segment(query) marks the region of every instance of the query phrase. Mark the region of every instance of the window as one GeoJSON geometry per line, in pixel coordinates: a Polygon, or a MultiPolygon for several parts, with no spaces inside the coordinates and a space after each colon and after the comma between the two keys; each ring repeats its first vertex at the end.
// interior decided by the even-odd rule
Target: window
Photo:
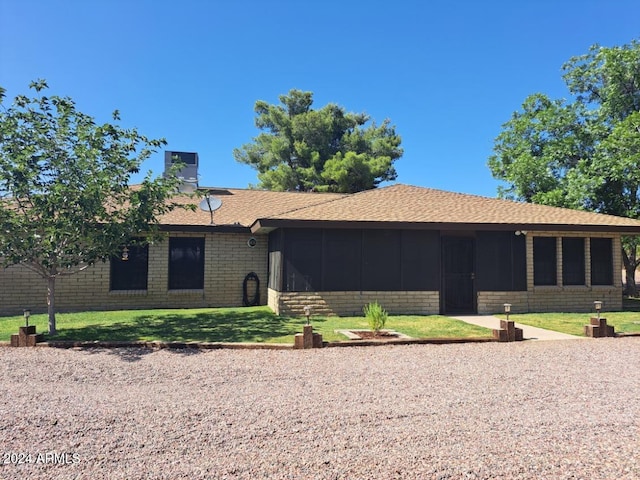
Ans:
{"type": "Polygon", "coordinates": [[[147,290],[148,268],[148,245],[140,245],[135,246],[122,247],[127,249],[127,259],[123,260],[122,256],[118,257],[112,257],[110,268],[110,290],[147,290]]]}
{"type": "Polygon", "coordinates": [[[585,265],[584,242],[584,238],[562,238],[563,285],[585,285],[585,265]]]}
{"type": "Polygon", "coordinates": [[[512,231],[501,232],[491,231],[477,232],[477,251],[476,270],[477,288],[481,291],[526,291],[527,287],[526,256],[526,235],[517,235],[512,231]]]}
{"type": "Polygon", "coordinates": [[[556,237],[533,237],[534,268],[534,285],[557,285],[556,256],[556,237]]]}
{"type": "Polygon", "coordinates": [[[613,285],[613,269],[612,246],[612,238],[591,238],[591,281],[592,285],[613,285]]]}
{"type": "Polygon", "coordinates": [[[330,291],[356,291],[361,289],[361,264],[362,242],[362,230],[325,230],[324,243],[323,269],[324,277],[323,290],[330,291]]]}
{"type": "Polygon", "coordinates": [[[284,267],[285,271],[285,291],[317,291],[321,289],[322,255],[322,231],[318,229],[304,230],[288,230],[285,235],[287,244],[286,255],[286,259],[284,267]]]}
{"type": "Polygon", "coordinates": [[[204,238],[179,238],[175,237],[169,239],[169,290],[190,289],[204,289],[204,238]]]}
{"type": "Polygon", "coordinates": [[[363,230],[362,247],[362,289],[372,291],[388,291],[401,290],[401,266],[400,251],[401,232],[397,230],[376,230],[363,230]]]}
{"type": "Polygon", "coordinates": [[[401,234],[402,238],[401,245],[401,258],[402,290],[416,291],[425,290],[435,291],[440,289],[441,282],[440,267],[440,235],[438,231],[415,230],[403,230],[401,234]]]}

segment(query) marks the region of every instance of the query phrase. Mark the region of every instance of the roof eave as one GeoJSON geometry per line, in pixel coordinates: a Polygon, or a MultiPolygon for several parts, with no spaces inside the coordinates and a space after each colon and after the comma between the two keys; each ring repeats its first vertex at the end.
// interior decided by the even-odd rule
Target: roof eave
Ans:
{"type": "Polygon", "coordinates": [[[267,233],[278,228],[325,228],[346,229],[350,228],[373,229],[406,229],[429,230],[466,231],[515,231],[519,230],[534,231],[577,231],[605,233],[613,233],[627,235],[640,235],[640,226],[608,225],[579,224],[527,223],[466,223],[444,222],[368,221],[341,221],[319,220],[274,219],[264,218],[255,221],[250,228],[252,233],[267,233]]]}
{"type": "Polygon", "coordinates": [[[174,232],[178,231],[182,232],[205,233],[248,233],[251,231],[250,227],[242,225],[218,225],[214,224],[204,225],[170,225],[164,224],[159,227],[161,231],[174,232]]]}

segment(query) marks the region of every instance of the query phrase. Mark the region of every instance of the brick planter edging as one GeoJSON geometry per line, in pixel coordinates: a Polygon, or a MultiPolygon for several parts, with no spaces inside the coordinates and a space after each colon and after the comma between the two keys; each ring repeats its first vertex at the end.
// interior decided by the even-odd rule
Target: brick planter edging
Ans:
{"type": "Polygon", "coordinates": [[[63,348],[76,348],[80,349],[99,348],[144,348],[153,350],[170,349],[189,349],[200,350],[223,349],[259,349],[282,350],[293,349],[293,344],[287,344],[239,343],[213,342],[163,342],[157,341],[151,342],[135,341],[131,342],[121,341],[89,341],[85,342],[67,341],[52,341],[37,344],[38,347],[63,348]]]}
{"type": "Polygon", "coordinates": [[[494,338],[476,337],[469,338],[432,338],[410,339],[369,340],[351,340],[331,342],[325,342],[324,347],[342,347],[365,346],[399,345],[426,344],[448,344],[471,343],[494,343],[498,341],[494,338]]]}
{"type": "MultiPolygon", "coordinates": [[[[232,349],[293,350],[294,344],[235,343],[217,342],[126,342],[122,341],[114,342],[91,341],[87,342],[65,341],[38,342],[35,347],[46,348],[74,348],[79,349],[102,348],[145,348],[157,350],[164,349],[198,349],[202,350],[213,349],[232,349]]],[[[480,337],[482,338],[435,338],[380,340],[363,340],[323,342],[323,348],[341,347],[374,346],[393,345],[432,344],[436,345],[470,343],[498,343],[497,339],[480,337]]],[[[615,338],[640,337],[640,332],[633,332],[629,333],[616,333],[615,338]]],[[[10,342],[2,341],[0,347],[11,347],[10,342]]]]}
{"type": "MultiPolygon", "coordinates": [[[[294,344],[241,343],[225,342],[165,342],[155,341],[151,342],[137,341],[51,341],[47,342],[39,342],[35,346],[41,348],[83,349],[100,348],[143,348],[156,350],[165,349],[197,349],[201,350],[216,349],[252,349],[275,350],[294,350],[294,344]]],[[[433,338],[411,339],[367,340],[351,340],[328,342],[323,342],[323,347],[343,347],[366,346],[399,345],[424,344],[488,343],[498,341],[492,338],[433,338]]],[[[10,342],[0,342],[0,347],[11,347],[10,342]]]]}

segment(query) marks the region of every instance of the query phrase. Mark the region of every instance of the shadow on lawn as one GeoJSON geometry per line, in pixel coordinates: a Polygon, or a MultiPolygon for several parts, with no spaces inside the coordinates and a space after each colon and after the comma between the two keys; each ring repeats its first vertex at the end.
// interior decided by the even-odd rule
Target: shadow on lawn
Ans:
{"type": "Polygon", "coordinates": [[[623,300],[623,310],[626,311],[636,312],[640,312],[640,298],[636,298],[624,297],[623,300]]]}
{"type": "Polygon", "coordinates": [[[255,312],[212,312],[211,313],[150,315],[134,315],[130,323],[117,323],[106,325],[91,325],[79,328],[64,328],[51,340],[100,341],[128,341],[151,340],[195,342],[263,342],[273,338],[292,335],[302,330],[304,320],[277,316],[270,312],[259,311],[255,312]]]}

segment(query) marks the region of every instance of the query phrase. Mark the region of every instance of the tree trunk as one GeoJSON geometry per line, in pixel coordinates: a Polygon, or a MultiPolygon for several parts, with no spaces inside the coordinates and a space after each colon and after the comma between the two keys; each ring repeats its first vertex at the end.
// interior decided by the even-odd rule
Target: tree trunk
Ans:
{"type": "Polygon", "coordinates": [[[637,259],[634,250],[628,253],[623,247],[623,261],[625,269],[626,285],[626,294],[631,297],[638,297],[638,289],[635,280],[635,272],[638,265],[637,259]]]}
{"type": "Polygon", "coordinates": [[[53,336],[57,333],[56,329],[55,308],[55,276],[49,276],[47,279],[47,298],[48,314],[49,336],[53,336]]]}
{"type": "Polygon", "coordinates": [[[626,268],[626,283],[627,287],[626,289],[628,296],[633,297],[638,297],[638,290],[637,286],[635,282],[635,271],[626,268]]]}

